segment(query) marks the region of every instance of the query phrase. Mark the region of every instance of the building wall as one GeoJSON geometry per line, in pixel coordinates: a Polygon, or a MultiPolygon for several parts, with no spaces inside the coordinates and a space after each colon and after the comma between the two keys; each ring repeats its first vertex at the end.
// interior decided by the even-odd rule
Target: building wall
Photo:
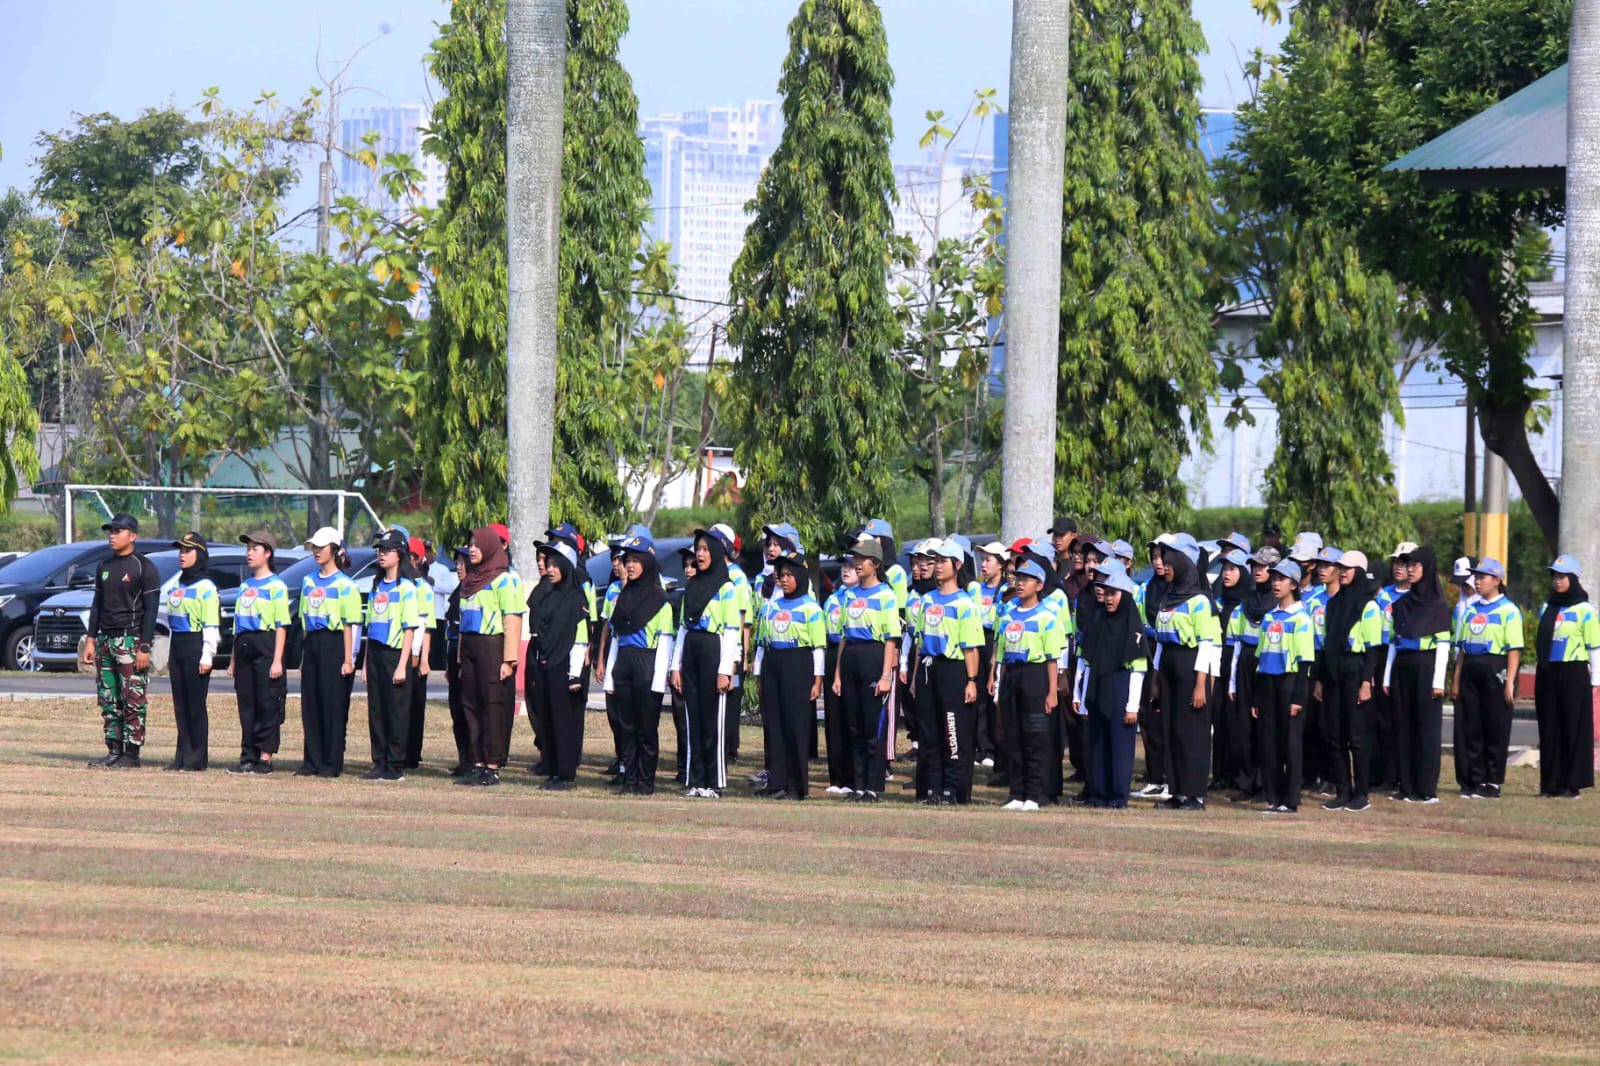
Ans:
{"type": "MultiPolygon", "coordinates": [[[[442,161],[426,154],[422,148],[423,131],[431,120],[430,110],[422,105],[402,105],[394,107],[378,107],[354,109],[341,120],[340,144],[346,153],[357,153],[366,147],[362,138],[375,130],[380,136],[374,149],[380,161],[387,154],[407,154],[422,172],[423,178],[419,186],[421,204],[436,208],[445,195],[446,169],[442,161]]],[[[353,196],[386,209],[397,206],[380,187],[377,172],[346,154],[339,158],[337,195],[353,196]]]]}

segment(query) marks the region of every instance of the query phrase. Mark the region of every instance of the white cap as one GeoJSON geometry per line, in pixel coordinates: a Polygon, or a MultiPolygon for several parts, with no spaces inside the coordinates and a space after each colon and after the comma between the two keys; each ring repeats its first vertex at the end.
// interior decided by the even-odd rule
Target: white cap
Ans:
{"type": "Polygon", "coordinates": [[[1472,564],[1470,558],[1466,556],[1456,558],[1452,570],[1452,580],[1458,583],[1472,582],[1472,564]]]}
{"type": "Polygon", "coordinates": [[[1003,561],[1009,557],[1009,550],[1006,545],[998,541],[993,541],[986,544],[976,546],[975,550],[981,552],[992,555],[1003,561]]]}
{"type": "Polygon", "coordinates": [[[1399,543],[1394,551],[1390,554],[1389,559],[1395,559],[1409,555],[1419,550],[1419,545],[1415,542],[1404,541],[1399,543]]]}
{"type": "Polygon", "coordinates": [[[332,545],[340,545],[343,541],[343,537],[336,528],[329,526],[324,526],[315,531],[305,543],[307,547],[315,549],[332,545]]]}
{"type": "Polygon", "coordinates": [[[1357,550],[1344,551],[1338,563],[1342,568],[1358,570],[1365,573],[1369,564],[1365,554],[1357,550]]]}

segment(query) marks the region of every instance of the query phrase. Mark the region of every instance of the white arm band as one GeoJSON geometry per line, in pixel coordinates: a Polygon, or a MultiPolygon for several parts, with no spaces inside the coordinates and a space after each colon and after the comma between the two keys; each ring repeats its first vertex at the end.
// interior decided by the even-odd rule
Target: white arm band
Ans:
{"type": "Polygon", "coordinates": [[[613,638],[608,647],[605,675],[604,691],[608,694],[614,693],[614,678],[618,644],[613,638]]]}
{"type": "Polygon", "coordinates": [[[674,645],[674,650],[671,665],[671,669],[675,671],[681,670],[681,661],[685,643],[686,629],[680,626],[674,645]]]}
{"type": "Polygon", "coordinates": [[[762,673],[762,666],[764,657],[765,645],[758,645],[756,655],[753,661],[753,665],[752,672],[753,676],[760,677],[762,673]]]}
{"type": "Polygon", "coordinates": [[[742,630],[737,627],[728,627],[721,633],[721,657],[718,670],[719,674],[733,675],[741,654],[741,644],[742,630]]]}
{"type": "Polygon", "coordinates": [[[1436,659],[1432,685],[1432,689],[1444,689],[1449,653],[1449,647],[1445,644],[1439,644],[1436,649],[1436,659]]]}
{"type": "Polygon", "coordinates": [[[1600,649],[1595,649],[1590,652],[1589,659],[1590,681],[1591,686],[1595,686],[1600,685],[1600,649]]]}
{"type": "Polygon", "coordinates": [[[1196,672],[1216,677],[1220,675],[1220,648],[1216,643],[1202,642],[1198,646],[1198,651],[1196,661],[1196,672]]]}
{"type": "Polygon", "coordinates": [[[426,629],[419,625],[413,632],[410,654],[414,657],[420,657],[422,653],[424,640],[427,633],[426,629]]]}
{"type": "Polygon", "coordinates": [[[220,641],[220,629],[216,626],[207,626],[202,629],[202,648],[200,660],[200,666],[211,666],[220,641]]]}
{"type": "Polygon", "coordinates": [[[651,684],[651,691],[658,693],[664,693],[666,688],[668,669],[673,657],[677,642],[670,633],[663,633],[656,650],[654,671],[651,684]]]}
{"type": "Polygon", "coordinates": [[[814,677],[821,678],[825,676],[825,660],[824,649],[821,647],[812,648],[813,666],[813,673],[814,677]]]}
{"type": "Polygon", "coordinates": [[[581,677],[584,666],[587,660],[588,647],[586,643],[574,643],[569,654],[569,661],[568,674],[569,678],[574,679],[581,677]]]}
{"type": "Polygon", "coordinates": [[[1396,646],[1391,643],[1388,647],[1386,660],[1383,672],[1383,677],[1382,686],[1386,689],[1391,686],[1392,671],[1396,656],[1396,646]]]}
{"type": "Polygon", "coordinates": [[[364,627],[360,624],[353,624],[349,627],[353,630],[352,647],[353,652],[360,649],[364,636],[364,627]]]}
{"type": "Polygon", "coordinates": [[[1125,709],[1125,714],[1137,715],[1142,694],[1145,675],[1140,669],[1130,672],[1128,704],[1125,709]]]}

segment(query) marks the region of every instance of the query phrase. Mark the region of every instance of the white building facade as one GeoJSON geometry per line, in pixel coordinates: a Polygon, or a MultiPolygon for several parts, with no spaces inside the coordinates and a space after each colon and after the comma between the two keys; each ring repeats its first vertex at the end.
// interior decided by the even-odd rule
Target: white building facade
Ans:
{"type": "Polygon", "coordinates": [[[340,120],[340,144],[344,154],[340,156],[338,168],[338,195],[352,196],[387,210],[399,206],[388,197],[379,182],[379,172],[361,163],[355,156],[367,147],[363,139],[375,131],[379,137],[373,148],[380,162],[386,154],[406,154],[422,173],[419,198],[422,206],[435,207],[442,203],[446,188],[446,168],[443,161],[424,153],[422,145],[425,130],[431,120],[431,111],[425,105],[412,104],[389,107],[357,108],[340,120]]]}

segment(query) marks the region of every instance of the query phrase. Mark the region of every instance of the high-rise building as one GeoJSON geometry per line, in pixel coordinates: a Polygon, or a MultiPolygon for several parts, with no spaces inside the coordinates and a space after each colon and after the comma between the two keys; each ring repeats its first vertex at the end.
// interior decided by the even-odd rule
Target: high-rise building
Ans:
{"type": "Polygon", "coordinates": [[[407,154],[424,175],[419,185],[421,205],[432,207],[443,201],[446,184],[446,168],[442,161],[426,154],[422,148],[423,132],[432,116],[427,106],[415,104],[355,109],[340,121],[340,141],[344,154],[340,156],[337,195],[353,196],[387,209],[396,206],[381,187],[378,172],[360,162],[354,155],[367,147],[363,138],[374,132],[379,135],[373,150],[380,160],[387,154],[407,154]]]}

